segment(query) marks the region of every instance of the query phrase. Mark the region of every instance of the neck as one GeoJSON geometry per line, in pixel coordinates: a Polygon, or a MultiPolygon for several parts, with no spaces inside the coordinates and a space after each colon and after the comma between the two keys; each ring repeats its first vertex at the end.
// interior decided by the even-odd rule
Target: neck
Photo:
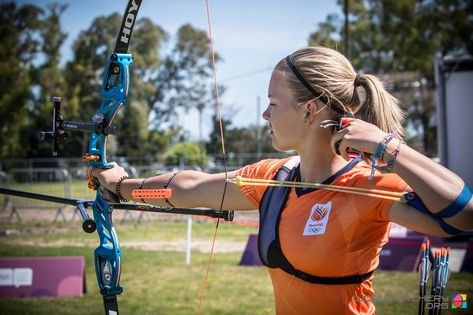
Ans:
{"type": "Polygon", "coordinates": [[[307,142],[306,147],[298,150],[301,160],[300,164],[301,182],[307,182],[320,183],[334,174],[346,165],[348,162],[340,156],[333,153],[330,147],[330,141],[326,141],[331,138],[331,131],[328,130],[328,135],[323,132],[316,133],[313,139],[307,142]]]}

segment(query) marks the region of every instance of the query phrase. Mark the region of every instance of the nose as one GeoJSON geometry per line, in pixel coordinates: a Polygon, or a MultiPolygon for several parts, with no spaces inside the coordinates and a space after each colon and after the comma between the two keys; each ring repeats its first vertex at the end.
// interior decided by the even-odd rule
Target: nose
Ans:
{"type": "Polygon", "coordinates": [[[269,121],[270,115],[270,107],[272,106],[268,105],[265,111],[263,112],[262,117],[264,119],[268,121],[269,121]]]}

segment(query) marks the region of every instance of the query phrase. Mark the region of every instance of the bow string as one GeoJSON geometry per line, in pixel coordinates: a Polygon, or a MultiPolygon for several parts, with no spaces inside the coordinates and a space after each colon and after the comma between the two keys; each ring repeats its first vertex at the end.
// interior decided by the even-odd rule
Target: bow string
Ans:
{"type": "MultiPolygon", "coordinates": [[[[228,171],[224,137],[223,124],[220,99],[219,94],[215,53],[213,42],[212,23],[209,1],[205,0],[205,5],[207,17],[209,38],[209,43],[211,51],[214,85],[214,90],[216,101],[217,112],[219,123],[219,128],[221,143],[222,155],[224,167],[225,180],[220,204],[219,211],[223,210],[228,180],[228,171]]],[[[217,218],[207,265],[204,278],[202,285],[197,312],[198,315],[200,315],[203,301],[205,295],[205,291],[212,262],[212,259],[215,247],[220,218],[217,218]]]]}

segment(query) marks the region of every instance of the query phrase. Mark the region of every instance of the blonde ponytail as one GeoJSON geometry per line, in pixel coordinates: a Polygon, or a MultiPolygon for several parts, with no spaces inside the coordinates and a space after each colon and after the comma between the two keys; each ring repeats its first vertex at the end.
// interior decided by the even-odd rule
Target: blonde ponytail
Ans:
{"type": "MultiPolygon", "coordinates": [[[[405,135],[404,130],[403,123],[405,115],[401,109],[396,98],[387,92],[383,84],[376,76],[368,74],[358,76],[359,85],[363,88],[365,96],[365,100],[359,107],[355,114],[355,117],[373,124],[377,126],[382,130],[386,132],[396,132],[398,137],[402,138],[405,135]]],[[[359,98],[357,90],[354,94],[359,98]]]]}

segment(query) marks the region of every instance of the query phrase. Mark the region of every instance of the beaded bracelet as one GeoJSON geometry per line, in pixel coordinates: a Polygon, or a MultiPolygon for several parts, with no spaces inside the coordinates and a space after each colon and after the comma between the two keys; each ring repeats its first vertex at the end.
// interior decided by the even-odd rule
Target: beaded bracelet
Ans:
{"type": "Polygon", "coordinates": [[[118,181],[115,188],[115,193],[121,202],[128,202],[129,200],[125,198],[121,195],[121,190],[120,190],[122,182],[126,179],[128,179],[128,176],[122,176],[118,181]]]}
{"type": "MultiPolygon", "coordinates": [[[[166,182],[163,187],[163,189],[167,189],[167,188],[171,182],[178,173],[180,173],[180,171],[176,172],[174,172],[169,178],[166,182]]],[[[172,208],[175,206],[167,199],[169,198],[164,198],[164,200],[166,203],[167,204],[172,208]]]]}

